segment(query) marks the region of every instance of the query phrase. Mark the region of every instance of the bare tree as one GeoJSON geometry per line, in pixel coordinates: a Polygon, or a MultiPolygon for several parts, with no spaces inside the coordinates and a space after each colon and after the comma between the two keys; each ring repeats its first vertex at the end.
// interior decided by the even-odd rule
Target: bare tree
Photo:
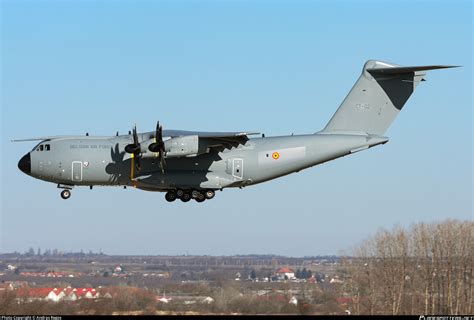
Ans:
{"type": "Polygon", "coordinates": [[[352,307],[356,314],[472,314],[473,296],[473,276],[474,252],[472,244],[473,240],[474,223],[470,221],[447,220],[441,223],[435,223],[431,224],[419,223],[406,230],[398,226],[389,231],[381,230],[353,250],[353,258],[344,260],[344,264],[349,271],[349,276],[347,289],[352,299],[352,307]]]}

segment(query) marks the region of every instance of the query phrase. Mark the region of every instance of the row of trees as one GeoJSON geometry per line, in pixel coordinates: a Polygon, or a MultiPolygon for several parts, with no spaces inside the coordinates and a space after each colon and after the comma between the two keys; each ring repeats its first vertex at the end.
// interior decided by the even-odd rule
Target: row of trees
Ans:
{"type": "MultiPolygon", "coordinates": [[[[297,269],[295,273],[295,278],[300,279],[308,279],[312,277],[313,275],[312,271],[305,268],[301,269],[303,270],[297,269]]],[[[253,269],[252,269],[249,276],[250,279],[254,280],[258,277],[257,272],[253,269]]],[[[276,281],[277,277],[268,271],[265,273],[267,278],[273,280],[271,281],[276,281]]],[[[289,277],[285,276],[285,279],[288,280],[287,278],[289,277]]]]}
{"type": "MultiPolygon", "coordinates": [[[[44,256],[42,257],[57,256],[76,256],[80,257],[91,256],[103,255],[102,251],[99,253],[95,253],[90,250],[86,253],[82,250],[79,251],[81,252],[67,252],[67,253],[60,251],[57,249],[46,249],[43,253],[41,249],[42,248],[38,248],[35,253],[35,250],[32,246],[23,255],[27,257],[33,257],[38,256],[36,257],[44,256]]],[[[13,254],[16,254],[20,255],[20,254],[16,252],[13,254]]]]}
{"type": "Polygon", "coordinates": [[[308,279],[312,277],[312,271],[305,268],[302,269],[304,270],[297,269],[295,273],[295,277],[298,279],[308,279]]]}
{"type": "Polygon", "coordinates": [[[470,221],[461,221],[449,220],[444,222],[431,224],[419,223],[406,230],[398,226],[391,231],[382,230],[356,248],[352,254],[353,258],[343,261],[348,273],[344,290],[352,299],[351,309],[355,314],[473,314],[474,287],[473,282],[474,270],[474,223],[470,221]]]}

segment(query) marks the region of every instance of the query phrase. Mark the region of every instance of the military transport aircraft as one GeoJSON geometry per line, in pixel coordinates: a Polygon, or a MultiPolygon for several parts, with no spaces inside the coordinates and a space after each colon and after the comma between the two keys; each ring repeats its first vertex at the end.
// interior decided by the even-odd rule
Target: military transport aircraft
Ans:
{"type": "Polygon", "coordinates": [[[143,190],[166,192],[165,199],[170,202],[179,199],[184,202],[194,199],[198,202],[214,198],[216,190],[233,187],[244,187],[264,182],[388,142],[384,134],[419,83],[424,80],[426,70],[456,67],[439,65],[407,67],[370,59],[364,65],[362,73],[349,93],[322,131],[313,134],[250,138],[256,132],[204,132],[165,130],[158,123],[155,132],[138,133],[136,127],[127,135],[103,136],[53,136],[12,141],[42,141],[18,161],[18,166],[21,171],[35,178],[55,183],[62,190],[61,198],[68,199],[74,186],[132,186],[143,190]]]}

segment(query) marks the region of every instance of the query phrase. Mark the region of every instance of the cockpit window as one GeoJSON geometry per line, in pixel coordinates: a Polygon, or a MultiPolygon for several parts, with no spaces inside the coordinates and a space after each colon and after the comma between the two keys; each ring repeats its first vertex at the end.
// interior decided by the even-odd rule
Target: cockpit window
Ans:
{"type": "Polygon", "coordinates": [[[40,143],[33,148],[32,151],[49,151],[51,150],[51,146],[48,142],[48,144],[43,143],[46,141],[44,141],[40,143]]]}

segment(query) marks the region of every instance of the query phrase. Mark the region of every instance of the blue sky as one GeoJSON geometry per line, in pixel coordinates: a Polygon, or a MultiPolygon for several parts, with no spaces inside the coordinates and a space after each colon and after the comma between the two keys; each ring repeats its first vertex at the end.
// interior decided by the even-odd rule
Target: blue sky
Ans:
{"type": "Polygon", "coordinates": [[[1,1],[1,108],[2,124],[0,252],[24,251],[31,247],[102,251],[111,254],[236,254],[265,253],[297,256],[341,253],[381,228],[448,219],[473,219],[472,40],[472,2],[447,1],[433,2],[293,1],[219,2],[195,1],[144,2],[110,1],[7,1],[1,1]],[[387,132],[391,140],[388,144],[266,183],[241,190],[230,189],[218,193],[213,201],[202,203],[167,203],[161,194],[121,188],[76,188],[68,201],[61,200],[56,185],[36,180],[17,170],[18,159],[33,147],[33,143],[10,143],[9,139],[60,134],[85,134],[109,135],[130,130],[134,123],[143,131],[153,130],[157,119],[168,129],[180,129],[220,131],[245,130],[264,132],[267,136],[316,132],[324,127],[358,77],[365,61],[374,58],[405,65],[454,64],[463,68],[431,71],[387,132]]]}

